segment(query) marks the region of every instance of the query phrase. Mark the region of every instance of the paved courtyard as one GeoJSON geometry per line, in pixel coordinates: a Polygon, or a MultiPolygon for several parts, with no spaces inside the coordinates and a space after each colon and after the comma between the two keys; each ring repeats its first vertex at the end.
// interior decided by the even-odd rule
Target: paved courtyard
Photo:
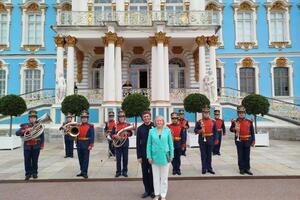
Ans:
{"type": "MultiPolygon", "coordinates": [[[[256,147],[252,149],[251,159],[252,170],[255,176],[300,176],[300,141],[288,141],[270,140],[270,147],[256,147]]],[[[45,149],[40,153],[39,168],[39,179],[79,179],[75,176],[79,171],[79,165],[76,152],[74,150],[74,158],[65,159],[64,154],[63,143],[57,142],[53,143],[45,143],[45,149]]],[[[107,144],[103,142],[101,143],[96,143],[90,157],[89,178],[113,178],[115,173],[115,162],[113,158],[107,159],[107,144]]],[[[24,180],[23,149],[21,148],[12,151],[8,150],[0,151],[0,180],[24,180]]],[[[213,156],[213,166],[217,176],[225,177],[230,176],[240,176],[238,172],[236,151],[234,143],[231,139],[226,137],[223,142],[221,152],[222,156],[213,156]]],[[[201,175],[201,166],[199,148],[188,148],[186,157],[182,156],[182,177],[191,177],[214,176],[212,175],[201,175]]],[[[130,149],[129,162],[129,178],[141,178],[141,170],[136,158],[136,154],[135,149],[130,149]]]]}

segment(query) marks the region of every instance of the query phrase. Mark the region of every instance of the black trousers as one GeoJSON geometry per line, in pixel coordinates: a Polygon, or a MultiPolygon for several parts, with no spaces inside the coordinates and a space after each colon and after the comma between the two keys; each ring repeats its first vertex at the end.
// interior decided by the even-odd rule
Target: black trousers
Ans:
{"type": "Polygon", "coordinates": [[[180,171],[181,159],[182,152],[181,148],[175,148],[174,151],[174,157],[172,161],[173,171],[175,172],[180,171]]]}
{"type": "Polygon", "coordinates": [[[37,148],[35,149],[31,147],[32,148],[24,150],[24,158],[25,172],[25,176],[37,175],[38,173],[38,160],[40,152],[40,148],[37,148]]]}
{"type": "Polygon", "coordinates": [[[75,140],[70,139],[65,137],[64,139],[65,143],[65,153],[66,157],[73,157],[74,141],[75,140]]]}
{"type": "Polygon", "coordinates": [[[150,164],[149,163],[147,158],[142,158],[141,169],[142,167],[142,174],[143,182],[145,190],[148,194],[150,194],[154,193],[153,181],[153,177],[152,168],[150,164]]]}
{"type": "Polygon", "coordinates": [[[251,141],[249,140],[247,141],[243,141],[237,142],[236,140],[235,144],[236,143],[238,159],[238,165],[240,170],[250,170],[250,155],[251,141]]]}
{"type": "Polygon", "coordinates": [[[210,144],[206,142],[202,142],[204,143],[200,143],[201,160],[202,166],[202,170],[212,170],[212,153],[213,145],[210,144]]]}
{"type": "Polygon", "coordinates": [[[80,166],[80,170],[82,174],[87,175],[88,173],[89,159],[89,155],[90,151],[86,148],[77,148],[78,157],[80,166]]]}
{"type": "Polygon", "coordinates": [[[112,140],[108,140],[108,145],[109,153],[113,156],[115,156],[115,147],[113,145],[113,141],[112,140]]]}
{"type": "Polygon", "coordinates": [[[219,142],[217,145],[214,145],[213,150],[213,154],[219,154],[220,153],[220,149],[222,140],[222,133],[218,133],[218,138],[217,138],[219,142]]]}
{"type": "Polygon", "coordinates": [[[128,146],[124,146],[116,148],[115,147],[116,159],[116,169],[117,167],[116,173],[118,174],[122,173],[120,172],[127,173],[128,171],[128,148],[129,150],[128,146]],[[121,170],[121,162],[123,162],[123,167],[121,170]]]}

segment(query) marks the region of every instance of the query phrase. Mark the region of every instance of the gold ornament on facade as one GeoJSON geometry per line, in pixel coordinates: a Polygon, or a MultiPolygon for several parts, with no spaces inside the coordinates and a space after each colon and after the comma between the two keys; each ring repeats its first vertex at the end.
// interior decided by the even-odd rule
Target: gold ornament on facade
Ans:
{"type": "Polygon", "coordinates": [[[199,50],[198,48],[194,51],[193,55],[194,61],[194,66],[195,74],[194,76],[196,81],[198,82],[199,80],[199,50]]]}
{"type": "Polygon", "coordinates": [[[112,9],[114,13],[116,10],[116,3],[112,3],[112,9]]]}
{"type": "Polygon", "coordinates": [[[64,38],[60,36],[56,36],[54,39],[55,43],[57,46],[58,47],[64,47],[65,41],[65,39],[64,38]]]}
{"type": "Polygon", "coordinates": [[[26,66],[30,69],[34,69],[38,67],[38,62],[33,58],[31,58],[26,61],[26,66]]]}
{"type": "Polygon", "coordinates": [[[65,3],[64,5],[63,3],[61,10],[64,11],[72,11],[72,5],[69,3],[65,3]]]}
{"type": "Polygon", "coordinates": [[[6,12],[7,10],[4,4],[0,2],[0,12],[6,12]]]}
{"type": "Polygon", "coordinates": [[[115,44],[118,39],[117,34],[110,31],[111,32],[105,33],[105,37],[102,37],[103,41],[103,43],[106,45],[104,46],[108,46],[109,43],[111,43],[115,44]]]}
{"type": "Polygon", "coordinates": [[[67,58],[64,58],[63,63],[64,68],[66,69],[67,67],[67,58]]]}
{"type": "Polygon", "coordinates": [[[148,6],[149,11],[152,11],[153,10],[153,6],[151,5],[153,5],[151,1],[150,3],[149,1],[148,6]]]}
{"type": "Polygon", "coordinates": [[[164,43],[166,39],[166,33],[159,31],[161,32],[155,33],[155,38],[157,43],[164,43]]]}
{"type": "Polygon", "coordinates": [[[40,10],[40,8],[38,4],[36,3],[31,3],[26,9],[27,12],[39,12],[40,10]]]}
{"type": "Polygon", "coordinates": [[[41,49],[42,46],[40,45],[23,45],[23,49],[27,51],[34,52],[39,51],[37,50],[41,49]]]}
{"type": "Polygon", "coordinates": [[[77,68],[77,82],[80,83],[81,83],[81,82],[83,78],[83,66],[84,54],[80,49],[76,48],[76,52],[77,68]]]}
{"type": "Polygon", "coordinates": [[[212,2],[207,5],[205,10],[208,11],[220,11],[221,9],[221,7],[220,7],[214,3],[212,2]]]}
{"type": "Polygon", "coordinates": [[[207,38],[207,42],[209,46],[217,46],[218,44],[218,36],[212,35],[214,36],[211,36],[207,38]]]}
{"type": "Polygon", "coordinates": [[[283,57],[279,57],[276,61],[276,66],[279,67],[287,67],[288,63],[288,60],[287,59],[283,57]]]}
{"type": "Polygon", "coordinates": [[[2,51],[8,49],[8,46],[5,44],[0,44],[0,51],[2,51]]]}
{"type": "Polygon", "coordinates": [[[286,11],[288,7],[289,6],[285,6],[282,2],[278,1],[276,2],[272,4],[271,3],[270,10],[271,11],[286,11]]]}
{"type": "Polygon", "coordinates": [[[70,36],[65,37],[65,41],[68,46],[73,47],[76,45],[77,41],[78,40],[74,37],[69,35],[70,36]]]}
{"type": "Polygon", "coordinates": [[[183,50],[183,47],[181,46],[173,46],[172,51],[174,54],[182,54],[183,50]]]}
{"type": "Polygon", "coordinates": [[[253,8],[249,2],[242,2],[238,7],[238,11],[253,11],[253,8]]]}
{"type": "Polygon", "coordinates": [[[94,53],[97,54],[103,55],[104,53],[104,47],[95,47],[94,49],[94,53]]]}
{"type": "Polygon", "coordinates": [[[245,67],[253,67],[253,60],[249,57],[247,57],[243,59],[242,62],[242,66],[245,67]]]}
{"type": "Polygon", "coordinates": [[[289,46],[289,43],[287,42],[271,42],[271,43],[270,47],[275,48],[279,48],[280,49],[285,48],[289,46]]]}
{"type": "Polygon", "coordinates": [[[165,37],[164,45],[165,47],[169,46],[170,41],[171,37],[165,37]]]}
{"type": "Polygon", "coordinates": [[[144,48],[140,46],[135,46],[137,47],[133,47],[133,53],[137,55],[145,53],[144,52],[144,48]]]}
{"type": "Polygon", "coordinates": [[[239,48],[247,50],[254,48],[256,46],[255,42],[238,42],[236,46],[236,48],[239,48]]]}
{"type": "Polygon", "coordinates": [[[124,8],[126,12],[127,10],[128,12],[129,5],[128,1],[127,3],[126,1],[124,5],[126,7],[124,8]]]}
{"type": "Polygon", "coordinates": [[[149,42],[151,46],[151,47],[156,46],[157,46],[157,44],[156,40],[154,36],[150,36],[152,37],[149,37],[149,42]]]}
{"type": "Polygon", "coordinates": [[[184,3],[185,7],[185,11],[189,11],[190,9],[190,2],[186,2],[184,3]]]}
{"type": "Polygon", "coordinates": [[[3,63],[0,59],[0,70],[2,68],[3,64],[3,63]]]}
{"type": "Polygon", "coordinates": [[[122,46],[124,42],[124,38],[122,37],[117,37],[116,45],[117,47],[121,47],[122,46]]]}
{"type": "Polygon", "coordinates": [[[165,2],[161,2],[160,7],[162,12],[163,11],[165,10],[165,2]]]}
{"type": "Polygon", "coordinates": [[[202,35],[203,36],[200,36],[196,38],[196,42],[199,47],[201,46],[205,46],[207,42],[207,38],[206,37],[202,35]]]}

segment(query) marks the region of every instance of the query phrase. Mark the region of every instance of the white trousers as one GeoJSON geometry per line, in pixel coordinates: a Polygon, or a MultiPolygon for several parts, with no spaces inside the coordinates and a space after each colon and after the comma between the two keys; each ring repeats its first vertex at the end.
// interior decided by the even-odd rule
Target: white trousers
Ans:
{"type": "Polygon", "coordinates": [[[169,167],[169,163],[166,165],[160,165],[152,164],[153,178],[154,192],[157,197],[159,195],[163,198],[165,198],[167,194],[168,186],[168,179],[169,167]]]}

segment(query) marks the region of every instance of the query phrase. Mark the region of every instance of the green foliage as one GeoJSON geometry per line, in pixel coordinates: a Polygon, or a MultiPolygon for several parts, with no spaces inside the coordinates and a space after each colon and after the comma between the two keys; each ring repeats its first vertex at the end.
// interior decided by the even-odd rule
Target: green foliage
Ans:
{"type": "Polygon", "coordinates": [[[185,98],[183,104],[184,102],[184,109],[188,112],[196,113],[198,112],[202,112],[202,108],[206,105],[210,106],[210,102],[209,100],[205,95],[198,93],[194,93],[189,95],[185,98]]]}
{"type": "Polygon", "coordinates": [[[0,113],[5,116],[18,116],[22,114],[27,110],[27,106],[25,101],[22,97],[15,95],[6,95],[0,99],[0,113]]]}
{"type": "Polygon", "coordinates": [[[260,114],[263,116],[263,115],[268,114],[270,105],[266,97],[256,94],[251,94],[247,96],[242,100],[242,104],[246,109],[247,114],[257,115],[260,114]]]}
{"type": "Polygon", "coordinates": [[[145,96],[139,93],[135,93],[127,96],[122,103],[122,110],[125,111],[126,117],[134,117],[141,116],[142,112],[148,110],[150,106],[150,102],[148,98],[145,96]]]}
{"type": "Polygon", "coordinates": [[[74,95],[70,95],[66,97],[65,98],[62,103],[61,108],[62,112],[66,115],[68,113],[75,114],[73,115],[79,116],[83,110],[88,110],[90,106],[89,102],[88,101],[84,96],[75,94],[74,95]]]}

